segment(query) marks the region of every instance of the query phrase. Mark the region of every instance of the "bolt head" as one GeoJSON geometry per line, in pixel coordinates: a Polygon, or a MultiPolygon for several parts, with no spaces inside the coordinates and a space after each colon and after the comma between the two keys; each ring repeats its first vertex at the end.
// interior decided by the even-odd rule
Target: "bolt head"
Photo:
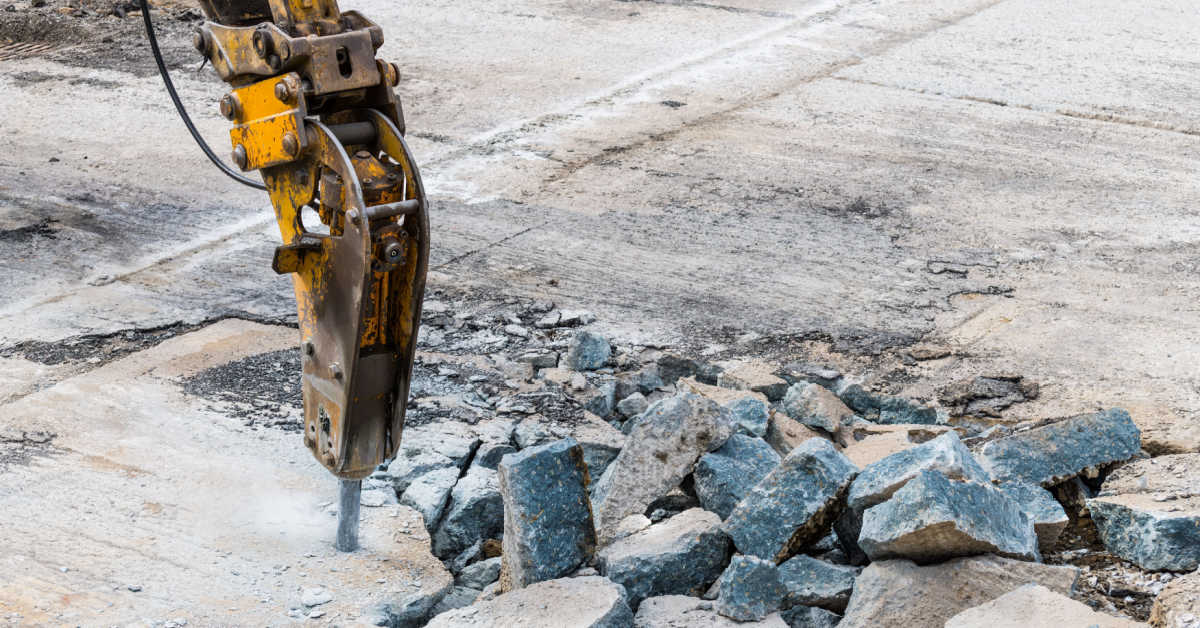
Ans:
{"type": "Polygon", "coordinates": [[[360,215],[358,210],[353,209],[346,212],[346,218],[353,224],[358,225],[360,220],[360,215]]]}
{"type": "Polygon", "coordinates": [[[237,97],[233,94],[226,94],[219,103],[219,109],[222,115],[229,120],[232,121],[236,118],[238,111],[238,104],[237,97]]]}
{"type": "Polygon", "coordinates": [[[299,153],[299,144],[297,136],[291,132],[286,132],[281,141],[282,147],[285,153],[290,157],[296,157],[299,153]]]}
{"type": "Polygon", "coordinates": [[[274,88],[274,93],[277,99],[285,103],[291,100],[291,90],[287,83],[281,80],[282,81],[277,82],[274,88]]]}
{"type": "Polygon", "coordinates": [[[243,145],[239,144],[234,147],[234,148],[231,154],[231,159],[240,169],[245,170],[247,169],[248,160],[246,151],[243,145]]]}
{"type": "Polygon", "coordinates": [[[193,35],[193,45],[200,54],[208,56],[208,39],[204,31],[198,28],[193,35]]]}

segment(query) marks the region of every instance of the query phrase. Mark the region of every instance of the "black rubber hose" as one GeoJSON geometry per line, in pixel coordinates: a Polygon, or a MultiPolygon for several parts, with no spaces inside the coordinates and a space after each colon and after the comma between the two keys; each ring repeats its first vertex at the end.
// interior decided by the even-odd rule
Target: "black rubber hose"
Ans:
{"type": "Polygon", "coordinates": [[[193,138],[211,162],[232,179],[247,186],[266,191],[266,186],[262,183],[246,177],[235,171],[217,156],[202,137],[190,118],[170,78],[159,48],[150,16],[150,11],[147,0],[139,0],[146,32],[152,52],[167,91],[179,115],[193,138]]]}

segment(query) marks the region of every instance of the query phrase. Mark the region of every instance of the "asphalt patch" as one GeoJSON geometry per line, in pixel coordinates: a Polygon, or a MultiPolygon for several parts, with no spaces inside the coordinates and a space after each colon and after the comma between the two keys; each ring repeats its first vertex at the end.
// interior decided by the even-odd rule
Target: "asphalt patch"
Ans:
{"type": "Polygon", "coordinates": [[[180,381],[181,388],[188,394],[209,401],[209,408],[241,422],[251,428],[273,428],[288,432],[302,431],[301,359],[299,349],[286,349],[251,356],[204,370],[180,381]]]}

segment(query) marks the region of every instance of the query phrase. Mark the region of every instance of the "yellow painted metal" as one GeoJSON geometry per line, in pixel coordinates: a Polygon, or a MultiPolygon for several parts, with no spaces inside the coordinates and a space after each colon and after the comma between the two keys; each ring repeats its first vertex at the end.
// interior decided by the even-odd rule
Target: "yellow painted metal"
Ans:
{"type": "Polygon", "coordinates": [[[305,106],[303,98],[297,96],[301,83],[298,75],[290,73],[280,77],[270,78],[235,90],[226,98],[232,98],[235,125],[230,131],[231,144],[235,150],[241,145],[247,156],[244,170],[259,169],[294,161],[308,144],[303,125],[305,106]],[[285,99],[280,99],[277,94],[281,93],[280,86],[284,88],[282,92],[290,95],[285,99]]]}

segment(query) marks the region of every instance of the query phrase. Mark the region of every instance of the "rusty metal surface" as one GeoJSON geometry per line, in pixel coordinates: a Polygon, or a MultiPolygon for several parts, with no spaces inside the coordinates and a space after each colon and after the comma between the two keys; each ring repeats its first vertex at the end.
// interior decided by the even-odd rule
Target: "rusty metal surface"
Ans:
{"type": "MultiPolygon", "coordinates": [[[[235,124],[230,133],[234,160],[244,169],[259,169],[274,207],[283,243],[274,251],[273,270],[293,274],[303,358],[304,443],[322,464],[341,479],[362,479],[398,450],[405,414],[427,270],[429,231],[424,189],[412,155],[404,141],[401,108],[392,88],[398,81],[398,68],[373,57],[383,40],[380,28],[353,11],[340,12],[334,0],[270,0],[273,22],[233,25],[208,22],[196,33],[196,47],[234,88],[221,102],[221,112],[235,124]],[[304,206],[315,207],[328,232],[319,232],[300,219],[304,206]]],[[[210,18],[224,14],[210,3],[205,5],[210,18]]]]}

